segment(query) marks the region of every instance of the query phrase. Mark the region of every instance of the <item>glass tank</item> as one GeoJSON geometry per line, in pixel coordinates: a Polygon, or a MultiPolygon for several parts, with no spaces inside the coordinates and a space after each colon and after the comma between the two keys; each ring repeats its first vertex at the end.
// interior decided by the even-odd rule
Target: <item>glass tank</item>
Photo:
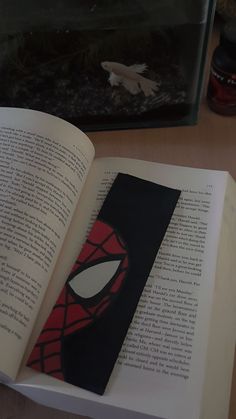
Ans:
{"type": "Polygon", "coordinates": [[[154,127],[193,124],[197,121],[199,102],[208,36],[210,32],[214,1],[207,0],[49,0],[31,1],[2,0],[0,7],[0,106],[21,107],[43,111],[63,118],[85,130],[113,129],[139,127],[154,127]]]}

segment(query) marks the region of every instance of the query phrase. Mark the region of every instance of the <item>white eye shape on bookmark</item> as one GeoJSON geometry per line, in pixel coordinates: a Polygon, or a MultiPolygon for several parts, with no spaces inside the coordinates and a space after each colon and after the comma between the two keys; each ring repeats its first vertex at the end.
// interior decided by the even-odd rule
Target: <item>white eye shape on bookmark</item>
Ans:
{"type": "Polygon", "coordinates": [[[109,282],[114,276],[120,264],[121,260],[120,259],[116,260],[108,261],[91,266],[84,270],[78,273],[69,283],[69,284],[72,289],[79,297],[87,299],[91,298],[97,294],[102,291],[102,290],[109,282]]]}

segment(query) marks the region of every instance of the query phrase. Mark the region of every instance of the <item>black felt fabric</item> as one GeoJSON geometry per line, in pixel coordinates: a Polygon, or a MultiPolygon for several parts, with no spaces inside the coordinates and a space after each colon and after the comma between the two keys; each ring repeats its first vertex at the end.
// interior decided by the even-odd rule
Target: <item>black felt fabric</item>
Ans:
{"type": "Polygon", "coordinates": [[[128,247],[129,268],[126,280],[118,297],[97,321],[77,333],[65,337],[63,344],[63,365],[66,381],[99,394],[103,394],[122,345],[142,292],[175,207],[180,194],[180,191],[161,186],[126,174],[118,174],[106,198],[98,217],[116,229],[128,247]]]}

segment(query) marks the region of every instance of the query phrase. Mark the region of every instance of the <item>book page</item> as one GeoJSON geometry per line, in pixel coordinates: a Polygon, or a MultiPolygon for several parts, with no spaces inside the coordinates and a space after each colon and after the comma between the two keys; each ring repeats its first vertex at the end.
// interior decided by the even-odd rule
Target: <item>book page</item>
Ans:
{"type": "Polygon", "coordinates": [[[0,333],[1,349],[0,370],[11,378],[15,376],[50,277],[56,261],[78,199],[94,155],[94,149],[88,138],[75,127],[57,118],[38,112],[20,109],[1,108],[0,113],[0,333]]]}
{"type": "Polygon", "coordinates": [[[236,241],[236,184],[232,177],[228,175],[227,187],[225,197],[220,240],[217,259],[217,269],[213,311],[212,313],[208,348],[207,363],[206,367],[207,371],[203,394],[202,414],[201,419],[207,419],[212,417],[216,419],[228,418],[228,413],[230,402],[230,397],[232,382],[232,375],[234,364],[235,346],[236,330],[235,326],[236,310],[236,283],[235,279],[236,263],[235,255],[236,241]]]}
{"type": "MultiPolygon", "coordinates": [[[[103,159],[95,160],[85,188],[70,236],[70,257],[64,258],[68,265],[72,265],[112,182],[118,172],[128,173],[170,187],[182,189],[182,193],[138,306],[115,368],[112,374],[105,397],[101,398],[73,387],[69,387],[50,378],[34,374],[23,380],[28,385],[39,385],[60,393],[69,393],[76,397],[94,401],[170,419],[198,419],[201,403],[209,326],[213,293],[217,250],[227,175],[221,172],[170,166],[127,159],[103,159]]],[[[59,291],[54,278],[55,289],[52,284],[44,306],[49,306],[52,299],[54,302],[59,291]]],[[[34,336],[39,333],[39,327],[34,336]]]]}

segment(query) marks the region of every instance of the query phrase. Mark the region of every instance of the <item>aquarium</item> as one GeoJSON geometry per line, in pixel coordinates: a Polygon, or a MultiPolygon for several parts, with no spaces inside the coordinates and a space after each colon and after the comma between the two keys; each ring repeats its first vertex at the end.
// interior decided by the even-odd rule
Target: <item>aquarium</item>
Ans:
{"type": "Polygon", "coordinates": [[[0,18],[0,106],[31,108],[59,116],[86,130],[110,129],[183,125],[196,123],[197,119],[206,49],[215,1],[207,0],[44,0],[38,1],[26,0],[22,3],[15,0],[2,0],[0,18]]]}

